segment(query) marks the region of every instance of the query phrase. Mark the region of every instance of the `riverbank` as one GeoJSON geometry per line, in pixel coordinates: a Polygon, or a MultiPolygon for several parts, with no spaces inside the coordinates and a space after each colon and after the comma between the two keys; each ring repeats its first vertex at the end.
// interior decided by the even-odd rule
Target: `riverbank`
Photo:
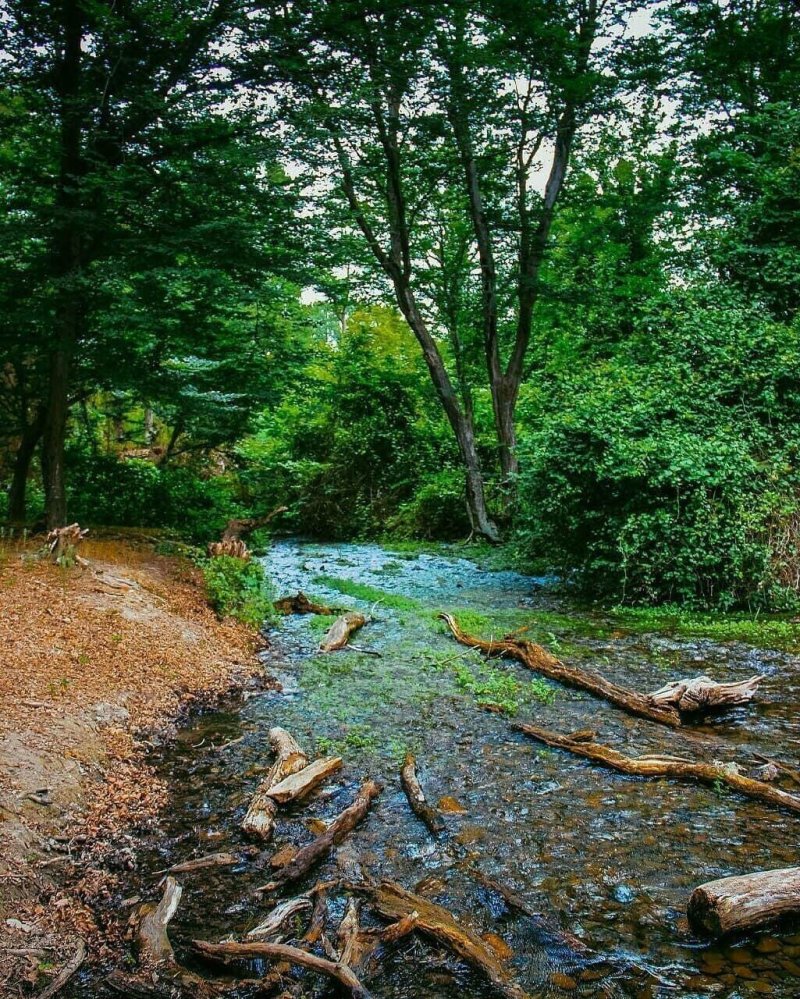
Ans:
{"type": "Polygon", "coordinates": [[[100,925],[93,902],[115,890],[115,882],[136,863],[131,837],[149,826],[167,800],[166,788],[146,762],[149,750],[173,737],[183,716],[257,682],[263,671],[256,655],[258,642],[252,630],[232,621],[219,622],[207,603],[201,575],[185,561],[156,555],[151,544],[133,539],[87,541],[81,550],[90,565],[63,568],[35,558],[29,546],[4,545],[0,554],[0,792],[0,993],[13,994],[37,991],[51,979],[82,938],[88,941],[93,958],[101,957],[123,925],[100,925]]]}

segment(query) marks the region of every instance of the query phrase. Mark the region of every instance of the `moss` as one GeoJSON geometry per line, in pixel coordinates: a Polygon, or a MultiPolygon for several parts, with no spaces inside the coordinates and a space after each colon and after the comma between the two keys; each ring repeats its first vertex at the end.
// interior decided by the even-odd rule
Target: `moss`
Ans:
{"type": "Polygon", "coordinates": [[[418,600],[398,594],[391,593],[372,586],[347,579],[326,575],[317,575],[313,581],[315,585],[319,585],[359,600],[370,603],[376,603],[387,608],[402,611],[417,613],[425,610],[424,606],[418,600]]]}
{"type": "Polygon", "coordinates": [[[706,638],[716,641],[740,641],[754,646],[795,652],[800,651],[800,623],[786,618],[739,614],[698,613],[671,606],[657,608],[638,609],[630,608],[613,608],[611,620],[616,624],[629,630],[642,633],[659,632],[682,637],[706,638]]]}

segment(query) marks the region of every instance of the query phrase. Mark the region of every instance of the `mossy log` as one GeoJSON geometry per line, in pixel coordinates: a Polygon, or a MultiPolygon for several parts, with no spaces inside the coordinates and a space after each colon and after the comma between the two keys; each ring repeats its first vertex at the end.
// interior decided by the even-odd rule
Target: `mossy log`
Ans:
{"type": "Polygon", "coordinates": [[[439,615],[446,623],[457,641],[466,646],[478,649],[491,656],[503,656],[514,659],[533,671],[560,683],[590,692],[631,714],[675,728],[682,726],[679,712],[672,707],[659,705],[652,702],[649,696],[618,685],[593,672],[563,663],[538,644],[525,640],[510,638],[495,640],[484,640],[462,631],[453,615],[444,613],[439,615]]]}
{"type": "Polygon", "coordinates": [[[367,898],[378,913],[384,918],[397,923],[413,916],[414,928],[450,949],[469,965],[483,973],[500,993],[512,999],[526,999],[527,994],[513,978],[510,968],[476,933],[458,923],[451,913],[447,910],[423,897],[412,893],[393,882],[384,881],[379,884],[353,883],[346,885],[350,890],[367,898]]]}
{"type": "Polygon", "coordinates": [[[256,890],[271,892],[302,877],[317,863],[327,856],[333,847],[337,845],[366,817],[372,802],[381,792],[383,786],[372,780],[367,780],[360,789],[353,803],[345,809],[330,823],[325,831],[309,844],[298,851],[294,858],[280,869],[272,881],[256,890]]]}
{"type": "Polygon", "coordinates": [[[717,937],[746,932],[777,922],[785,917],[800,915],[800,866],[729,877],[702,884],[693,891],[688,904],[687,914],[691,928],[700,935],[717,937]]]}
{"type": "Polygon", "coordinates": [[[670,777],[697,782],[715,787],[723,784],[748,797],[779,807],[800,813],[800,797],[740,774],[736,765],[724,764],[716,761],[711,763],[698,762],[676,757],[655,755],[635,757],[628,757],[601,743],[582,741],[525,723],[514,723],[513,728],[548,745],[565,750],[627,775],[652,778],[661,777],[670,777]]]}
{"type": "Polygon", "coordinates": [[[261,782],[254,795],[242,824],[243,832],[266,841],[272,836],[278,805],[269,795],[269,791],[288,777],[304,769],[308,763],[307,756],[293,738],[283,728],[275,727],[269,731],[269,741],[278,758],[265,779],[261,782]]]}
{"type": "Polygon", "coordinates": [[[326,653],[343,649],[348,645],[351,635],[366,624],[366,618],[358,612],[347,612],[336,619],[324,636],[320,644],[319,650],[326,653]]]}

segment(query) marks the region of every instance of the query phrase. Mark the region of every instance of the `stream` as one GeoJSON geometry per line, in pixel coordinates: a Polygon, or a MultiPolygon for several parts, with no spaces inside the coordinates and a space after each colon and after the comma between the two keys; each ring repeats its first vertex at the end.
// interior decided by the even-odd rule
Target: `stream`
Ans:
{"type": "MultiPolygon", "coordinates": [[[[397,554],[372,544],[319,544],[288,540],[276,542],[263,561],[279,595],[303,592],[332,606],[359,610],[372,618],[352,640],[362,651],[315,653],[330,618],[294,615],[267,626],[270,647],[263,660],[283,688],[253,696],[233,709],[199,716],[157,763],[173,793],[172,806],[140,854],[140,869],[131,875],[131,892],[157,898],[158,869],[214,850],[239,853],[242,864],[179,875],[185,893],[169,933],[180,958],[190,964],[189,941],[239,938],[264,916],[270,905],[252,890],[269,879],[268,857],[286,843],[305,844],[314,837],[314,818],[329,820],[349,804],[366,775],[385,785],[368,818],[297,890],[344,872],[394,880],[449,909],[460,921],[512,950],[514,973],[531,996],[731,997],[800,995],[800,926],[720,945],[701,942],[688,932],[684,908],[694,886],[717,877],[796,864],[800,818],[718,789],[674,781],[627,778],[560,751],[548,749],[512,730],[505,715],[480,709],[487,702],[559,732],[597,728],[599,740],[630,755],[653,752],[746,762],[755,752],[793,759],[800,744],[800,673],[796,656],[746,646],[615,630],[607,621],[561,606],[546,580],[484,570],[457,555],[397,554]],[[706,672],[719,681],[766,674],[757,702],[683,733],[630,717],[602,701],[538,678],[516,663],[485,660],[455,643],[435,616],[437,610],[453,611],[467,630],[498,636],[519,629],[557,654],[637,690],[654,690],[670,680],[706,672]],[[274,839],[260,858],[238,829],[251,795],[271,761],[267,733],[274,724],[285,727],[311,756],[335,752],[344,757],[344,768],[305,803],[280,811],[274,839]],[[398,782],[399,764],[407,750],[414,751],[426,797],[444,813],[447,832],[436,840],[411,812],[398,782]],[[474,867],[524,897],[541,916],[537,921],[508,910],[499,896],[470,875],[474,867]],[[564,944],[561,930],[576,934],[591,950],[583,954],[564,944]]],[[[486,999],[497,994],[476,974],[438,946],[413,935],[388,952],[369,990],[381,999],[486,999]]],[[[329,995],[324,979],[304,974],[305,996],[329,995]]],[[[331,898],[330,926],[341,916],[343,899],[331,898]]],[[[86,980],[72,989],[75,996],[98,996],[86,980]]]]}

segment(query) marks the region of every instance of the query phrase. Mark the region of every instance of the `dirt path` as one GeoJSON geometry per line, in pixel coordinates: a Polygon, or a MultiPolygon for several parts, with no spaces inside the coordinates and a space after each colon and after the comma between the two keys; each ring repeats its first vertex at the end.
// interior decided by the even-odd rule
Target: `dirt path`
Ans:
{"type": "Polygon", "coordinates": [[[81,552],[91,562],[88,568],[65,569],[26,557],[28,552],[8,547],[0,551],[0,935],[0,994],[23,995],[45,986],[74,949],[78,936],[89,940],[95,958],[110,944],[119,926],[98,926],[90,903],[113,889],[115,876],[135,864],[129,836],[150,823],[166,800],[166,790],[148,765],[146,755],[151,745],[170,738],[180,718],[194,707],[213,703],[261,676],[254,634],[238,624],[218,621],[206,603],[201,577],[186,561],[156,556],[144,542],[106,540],[86,543],[81,552]]]}

